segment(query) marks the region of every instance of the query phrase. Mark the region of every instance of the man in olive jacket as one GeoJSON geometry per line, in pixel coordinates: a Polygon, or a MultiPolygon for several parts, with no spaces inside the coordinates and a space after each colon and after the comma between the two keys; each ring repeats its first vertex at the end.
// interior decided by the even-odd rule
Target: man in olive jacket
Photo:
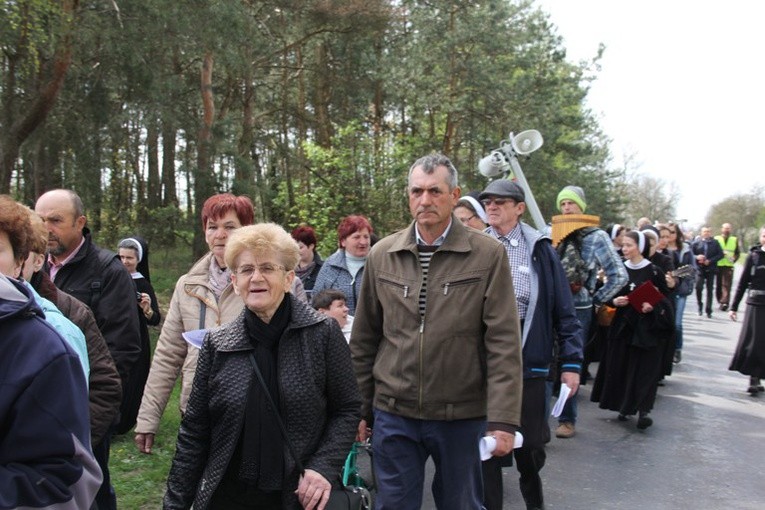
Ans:
{"type": "Polygon", "coordinates": [[[435,154],[418,159],[409,171],[408,191],[410,210],[415,220],[411,226],[382,240],[373,247],[366,264],[350,345],[356,375],[362,395],[362,419],[358,435],[365,438],[373,427],[374,467],[378,484],[377,509],[420,509],[425,461],[432,455],[436,468],[433,491],[438,509],[481,509],[482,497],[481,466],[478,444],[484,433],[496,439],[495,457],[512,452],[515,432],[520,423],[522,379],[519,321],[506,252],[501,244],[482,232],[463,226],[451,213],[460,195],[456,170],[447,157],[435,154]]]}

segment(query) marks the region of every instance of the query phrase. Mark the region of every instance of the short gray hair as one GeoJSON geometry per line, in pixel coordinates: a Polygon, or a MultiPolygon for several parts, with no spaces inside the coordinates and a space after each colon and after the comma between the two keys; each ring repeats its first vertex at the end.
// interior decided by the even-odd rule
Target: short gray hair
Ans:
{"type": "Polygon", "coordinates": [[[449,173],[449,178],[447,182],[449,186],[450,191],[458,186],[458,174],[456,169],[447,156],[435,152],[417,159],[409,170],[407,187],[409,187],[411,182],[411,177],[414,170],[419,167],[427,174],[433,174],[437,168],[442,166],[446,167],[449,173]]]}

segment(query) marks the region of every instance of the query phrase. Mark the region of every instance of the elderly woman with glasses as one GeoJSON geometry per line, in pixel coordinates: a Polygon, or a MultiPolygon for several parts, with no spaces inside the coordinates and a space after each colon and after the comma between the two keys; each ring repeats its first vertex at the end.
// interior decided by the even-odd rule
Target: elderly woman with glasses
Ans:
{"type": "Polygon", "coordinates": [[[202,346],[188,406],[181,425],[164,503],[164,509],[211,508],[242,509],[323,508],[352,443],[360,417],[360,397],[352,369],[349,348],[336,321],[315,311],[289,293],[299,256],[298,244],[277,224],[260,224],[241,228],[232,234],[226,247],[225,262],[231,270],[234,290],[244,304],[244,309],[234,321],[207,333],[202,346]],[[305,467],[305,473],[300,474],[278,422],[277,412],[286,425],[287,438],[305,467]],[[277,406],[275,411],[269,402],[269,394],[277,406]],[[255,368],[263,375],[260,382],[255,368]]]}

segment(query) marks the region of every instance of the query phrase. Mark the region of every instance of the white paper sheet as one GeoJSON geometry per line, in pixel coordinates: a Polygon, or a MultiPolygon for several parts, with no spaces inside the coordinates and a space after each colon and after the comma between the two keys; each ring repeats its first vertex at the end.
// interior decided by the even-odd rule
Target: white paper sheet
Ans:
{"type": "Polygon", "coordinates": [[[208,331],[207,329],[200,329],[196,330],[188,331],[182,333],[182,336],[186,342],[195,347],[201,348],[204,338],[208,331]]]}
{"type": "Polygon", "coordinates": [[[565,403],[569,396],[571,392],[571,388],[566,384],[562,384],[560,389],[560,393],[555,405],[552,410],[551,415],[554,417],[559,417],[563,410],[565,403]]]}
{"type": "MultiPolygon", "coordinates": [[[[492,436],[484,436],[479,441],[479,449],[482,462],[491,458],[493,452],[496,448],[496,438],[492,436]]],[[[514,449],[522,447],[523,441],[523,435],[519,432],[515,432],[514,449]]]]}

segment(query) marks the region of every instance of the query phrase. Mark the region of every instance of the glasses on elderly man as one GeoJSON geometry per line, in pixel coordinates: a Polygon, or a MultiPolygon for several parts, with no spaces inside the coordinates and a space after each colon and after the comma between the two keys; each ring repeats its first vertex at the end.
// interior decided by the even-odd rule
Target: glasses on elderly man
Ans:
{"type": "Polygon", "coordinates": [[[277,271],[286,270],[285,266],[268,263],[257,265],[243,265],[236,269],[236,274],[243,277],[248,278],[252,276],[256,270],[264,277],[268,277],[274,275],[277,271]]]}
{"type": "Polygon", "coordinates": [[[515,200],[508,198],[492,197],[481,199],[481,203],[486,207],[490,206],[493,203],[498,206],[502,206],[506,203],[511,202],[515,203],[515,200]]]}

